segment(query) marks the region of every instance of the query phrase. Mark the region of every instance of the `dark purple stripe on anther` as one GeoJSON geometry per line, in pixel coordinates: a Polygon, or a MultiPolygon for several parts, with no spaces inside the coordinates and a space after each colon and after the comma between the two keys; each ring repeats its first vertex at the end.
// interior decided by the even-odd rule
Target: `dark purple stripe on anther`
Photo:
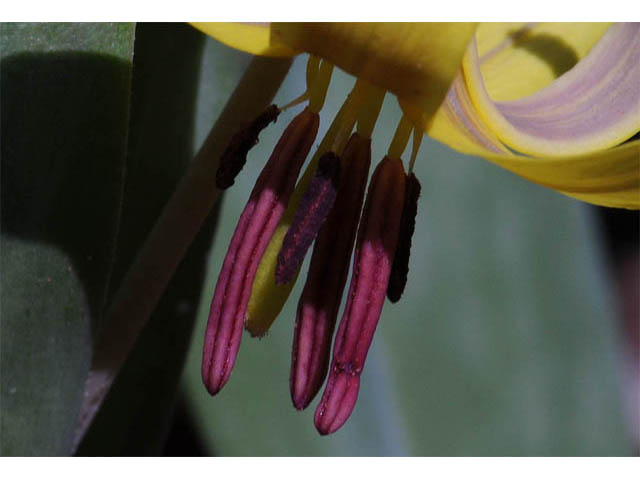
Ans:
{"type": "Polygon", "coordinates": [[[309,186],[302,199],[293,221],[284,238],[282,247],[279,253],[275,276],[276,284],[285,284],[291,280],[302,263],[307,252],[330,211],[336,198],[340,173],[340,161],[334,152],[327,152],[320,158],[317,170],[309,186]]]}
{"type": "Polygon", "coordinates": [[[387,296],[390,301],[395,303],[400,299],[404,291],[407,281],[409,266],[410,253],[413,235],[415,230],[415,220],[417,213],[417,206],[422,186],[413,172],[407,175],[404,199],[404,203],[397,249],[394,258],[389,283],[387,290],[387,296]]]}
{"type": "Polygon", "coordinates": [[[261,131],[268,126],[269,123],[275,122],[280,112],[276,105],[271,105],[261,114],[233,136],[229,144],[221,156],[220,163],[216,175],[216,185],[218,189],[226,189],[233,185],[235,178],[244,167],[249,150],[258,143],[258,137],[261,131]]]}

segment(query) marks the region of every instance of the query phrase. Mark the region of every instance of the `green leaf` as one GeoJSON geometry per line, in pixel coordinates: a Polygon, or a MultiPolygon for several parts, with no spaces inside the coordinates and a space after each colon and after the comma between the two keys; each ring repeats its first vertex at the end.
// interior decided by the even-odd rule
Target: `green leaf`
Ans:
{"type": "MultiPolygon", "coordinates": [[[[183,380],[188,400],[210,455],[625,455],[632,454],[622,414],[615,332],[616,318],[589,207],[517,177],[484,161],[460,155],[426,138],[415,168],[422,185],[407,290],[398,305],[386,304],[364,369],[358,403],[346,426],[329,437],[319,437],[312,423],[317,397],[307,411],[297,412],[290,403],[288,378],[295,311],[303,283],[299,280],[286,307],[267,336],[259,341],[245,334],[232,376],[222,392],[212,399],[202,385],[200,370],[204,329],[214,286],[235,224],[258,174],[278,136],[296,110],[284,112],[276,125],[265,131],[221,209],[219,229],[209,259],[209,269],[194,338],[183,380]]],[[[388,99],[373,137],[374,163],[383,157],[400,115],[394,99],[388,99]]],[[[324,129],[353,81],[338,72],[333,78],[327,105],[321,115],[324,129]]],[[[298,60],[276,100],[282,104],[301,93],[304,83],[304,60],[298,60]]]]}
{"type": "Polygon", "coordinates": [[[106,298],[119,218],[128,125],[133,29],[132,24],[1,24],[2,168],[2,247],[1,338],[0,447],[2,455],[57,455],[69,453],[83,389],[90,362],[92,337],[97,330],[106,298]]]}
{"type": "MultiPolygon", "coordinates": [[[[210,75],[201,79],[201,59],[205,36],[187,24],[138,24],[136,30],[136,49],[132,90],[132,109],[124,208],[118,243],[118,256],[114,271],[111,294],[115,291],[200,144],[195,132],[196,112],[201,110],[199,95],[202,82],[213,81],[210,75]]],[[[78,455],[151,455],[160,453],[170,425],[178,387],[203,282],[206,255],[215,226],[216,215],[215,211],[195,240],[142,333],[78,450],[78,455]]],[[[213,124],[212,119],[206,127],[207,132],[213,124]]]]}

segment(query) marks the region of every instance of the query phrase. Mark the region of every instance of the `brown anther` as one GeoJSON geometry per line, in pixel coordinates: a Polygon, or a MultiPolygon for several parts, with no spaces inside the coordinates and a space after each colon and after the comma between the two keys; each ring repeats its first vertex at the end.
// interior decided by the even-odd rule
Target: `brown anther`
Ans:
{"type": "Polygon", "coordinates": [[[267,127],[269,123],[275,122],[281,110],[275,105],[271,105],[263,112],[234,135],[221,157],[219,166],[216,175],[216,185],[218,189],[226,189],[233,185],[235,178],[244,167],[249,150],[258,143],[258,137],[262,130],[267,127]]]}
{"type": "Polygon", "coordinates": [[[395,303],[400,299],[406,286],[409,268],[409,262],[412,239],[415,229],[415,220],[417,213],[417,207],[418,201],[421,191],[421,186],[419,181],[412,171],[406,178],[406,183],[403,208],[397,249],[394,258],[391,273],[387,290],[387,296],[390,301],[395,303]]]}

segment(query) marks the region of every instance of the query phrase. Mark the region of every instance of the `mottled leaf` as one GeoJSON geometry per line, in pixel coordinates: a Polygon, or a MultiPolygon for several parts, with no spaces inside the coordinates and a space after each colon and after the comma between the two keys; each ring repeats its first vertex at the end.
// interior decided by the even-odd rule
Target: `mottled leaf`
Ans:
{"type": "Polygon", "coordinates": [[[69,453],[85,380],[90,362],[92,337],[96,332],[105,302],[113,258],[121,201],[128,122],[134,28],[132,24],[1,24],[1,73],[2,251],[1,336],[0,448],[3,455],[60,455],[69,453]]]}

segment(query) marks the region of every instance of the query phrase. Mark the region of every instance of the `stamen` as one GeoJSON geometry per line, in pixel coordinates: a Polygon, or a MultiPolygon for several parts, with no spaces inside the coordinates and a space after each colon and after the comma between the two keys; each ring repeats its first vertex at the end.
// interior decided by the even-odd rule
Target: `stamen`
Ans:
{"type": "Polygon", "coordinates": [[[236,177],[245,165],[249,150],[258,143],[258,137],[261,131],[271,122],[275,122],[280,112],[276,105],[272,105],[233,136],[229,144],[221,156],[220,163],[216,173],[216,186],[220,189],[226,189],[233,185],[236,177]]]}
{"type": "Polygon", "coordinates": [[[398,125],[393,139],[388,151],[387,156],[394,159],[400,159],[405,149],[412,131],[413,125],[409,119],[404,115],[403,115],[398,125]]]}
{"type": "Polygon", "coordinates": [[[387,289],[387,296],[390,301],[394,303],[400,299],[404,291],[407,280],[409,268],[409,260],[413,234],[415,229],[415,220],[417,213],[417,205],[421,190],[421,185],[414,173],[412,172],[407,175],[404,198],[404,204],[402,212],[398,242],[387,289]]]}
{"type": "Polygon", "coordinates": [[[359,231],[353,266],[353,273],[346,306],[336,337],[331,368],[325,391],[315,413],[315,424],[318,431],[324,435],[334,432],[341,427],[350,415],[355,405],[359,389],[361,373],[383,306],[393,259],[397,244],[401,212],[404,200],[405,176],[401,160],[385,157],[375,170],[369,189],[359,231]]]}
{"type": "Polygon", "coordinates": [[[276,284],[289,283],[300,266],[308,249],[315,238],[329,212],[333,206],[336,197],[340,172],[340,159],[332,152],[328,152],[320,158],[318,168],[309,188],[305,193],[295,217],[284,239],[282,248],[279,254],[275,277],[276,284]]]}
{"type": "Polygon", "coordinates": [[[259,177],[239,220],[223,264],[212,301],[205,337],[202,368],[203,382],[213,396],[224,386],[231,373],[241,341],[242,329],[256,271],[263,254],[286,208],[302,165],[315,139],[319,122],[318,114],[306,109],[297,116],[286,129],[259,177]]]}
{"type": "Polygon", "coordinates": [[[343,165],[340,185],[334,206],[318,234],[314,247],[306,282],[298,306],[294,334],[290,380],[291,395],[294,406],[300,410],[306,408],[316,395],[323,383],[327,373],[332,336],[349,269],[349,261],[354,244],[368,177],[371,155],[371,140],[354,133],[351,137],[343,153],[342,160],[343,165]]]}
{"type": "MultiPolygon", "coordinates": [[[[297,185],[286,212],[271,241],[258,268],[248,307],[246,329],[254,336],[262,336],[266,333],[281,310],[289,295],[297,277],[297,272],[292,281],[283,285],[275,284],[275,273],[278,255],[282,247],[283,240],[293,220],[303,195],[307,190],[317,167],[319,158],[325,153],[332,150],[337,135],[342,131],[352,132],[356,116],[350,121],[343,121],[351,109],[358,111],[363,99],[363,81],[357,80],[353,88],[331,124],[317,150],[297,185]]],[[[336,154],[340,155],[341,150],[333,150],[336,154]]]]}
{"type": "Polygon", "coordinates": [[[216,174],[216,186],[220,189],[226,189],[233,185],[235,178],[245,165],[248,151],[258,143],[258,134],[271,122],[275,122],[280,113],[309,99],[314,94],[314,112],[318,113],[324,102],[333,67],[331,64],[325,62],[325,66],[321,69],[320,58],[315,56],[310,56],[307,62],[306,76],[307,88],[304,93],[279,109],[276,105],[272,105],[264,112],[233,136],[228,146],[221,157],[220,164],[216,174]]]}

